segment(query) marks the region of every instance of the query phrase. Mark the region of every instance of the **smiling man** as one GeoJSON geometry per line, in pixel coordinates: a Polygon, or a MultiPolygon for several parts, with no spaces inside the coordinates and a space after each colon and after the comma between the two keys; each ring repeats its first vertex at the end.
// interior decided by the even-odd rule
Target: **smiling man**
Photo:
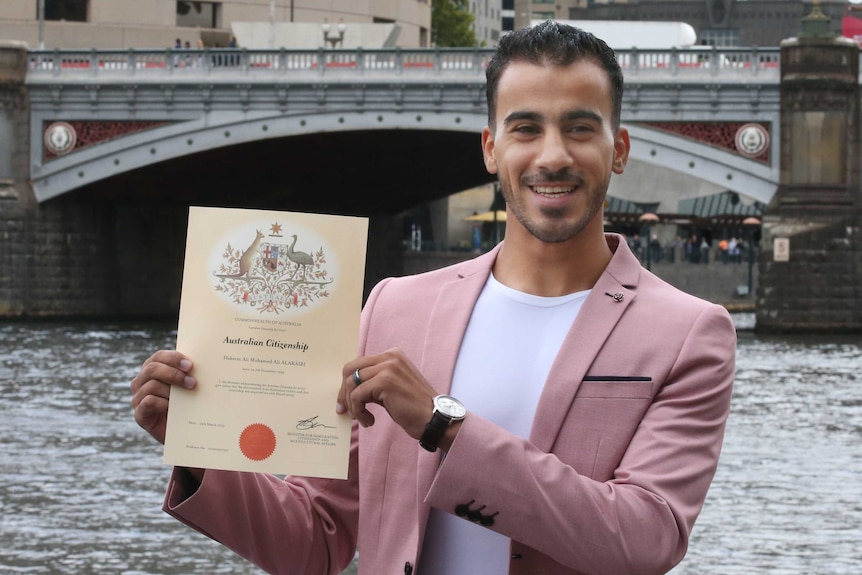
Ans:
{"type": "MultiPolygon", "coordinates": [[[[663,574],[681,560],[716,468],[728,411],[734,372],[735,330],[725,309],[680,292],[643,269],[619,236],[603,233],[603,207],[610,178],[624,171],[631,142],[619,122],[624,80],[611,49],[591,34],[552,21],[505,36],[487,70],[489,121],[481,136],[486,169],[498,176],[508,205],[507,237],[498,248],[469,262],[422,275],[385,280],[376,286],[363,309],[359,356],[345,365],[335,410],[355,419],[349,478],[342,481],[175,468],[165,502],[166,511],[273,573],[339,573],[360,550],[359,574],[663,574]]],[[[163,349],[147,360],[132,385],[136,421],[162,442],[170,385],[194,385],[189,373],[193,359],[163,349]]]]}
{"type": "MultiPolygon", "coordinates": [[[[603,235],[603,204],[612,173],[623,173],[628,156],[629,140],[626,130],[619,127],[619,116],[615,114],[612,82],[608,74],[594,58],[553,65],[549,62],[512,61],[497,78],[495,110],[481,136],[487,170],[496,174],[514,221],[507,228],[506,240],[494,267],[494,276],[504,284],[529,293],[552,296],[590,288],[606,266],[612,255],[603,235]],[[543,279],[533,286],[524,285],[523,268],[542,267],[551,273],[560,272],[569,276],[549,285],[543,279]],[[578,268],[557,265],[537,266],[535,258],[568,258],[574,249],[584,258],[578,268]]],[[[493,67],[488,70],[490,84],[497,70],[493,67]]]]}

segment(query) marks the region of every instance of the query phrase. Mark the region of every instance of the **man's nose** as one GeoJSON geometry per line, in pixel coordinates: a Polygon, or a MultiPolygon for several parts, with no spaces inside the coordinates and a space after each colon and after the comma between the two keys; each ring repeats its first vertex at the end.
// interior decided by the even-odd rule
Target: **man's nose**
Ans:
{"type": "Polygon", "coordinates": [[[565,139],[562,134],[557,131],[550,130],[545,133],[542,142],[542,146],[540,154],[536,161],[537,167],[551,172],[555,172],[571,165],[573,160],[571,152],[567,147],[565,139]]]}

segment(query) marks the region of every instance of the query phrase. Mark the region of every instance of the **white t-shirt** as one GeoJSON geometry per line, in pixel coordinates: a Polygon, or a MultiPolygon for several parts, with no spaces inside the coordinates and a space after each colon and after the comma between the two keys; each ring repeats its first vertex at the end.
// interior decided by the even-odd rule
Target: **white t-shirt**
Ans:
{"type": "MultiPolygon", "coordinates": [[[[478,415],[521,437],[529,437],[535,411],[546,379],[562,343],[590,290],[557,297],[542,297],[523,293],[502,285],[491,275],[477,301],[467,328],[455,367],[450,394],[464,403],[470,415],[478,415]]],[[[485,575],[506,574],[509,566],[509,538],[453,514],[432,508],[417,571],[418,575],[461,575],[465,573],[481,573],[485,575]]],[[[483,513],[490,514],[495,510],[485,509],[483,513]]]]}

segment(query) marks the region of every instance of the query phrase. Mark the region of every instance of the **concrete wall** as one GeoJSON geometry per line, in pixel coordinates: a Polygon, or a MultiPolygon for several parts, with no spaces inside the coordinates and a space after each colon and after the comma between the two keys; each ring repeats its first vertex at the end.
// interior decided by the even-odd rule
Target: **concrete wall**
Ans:
{"type": "MultiPolygon", "coordinates": [[[[88,22],[45,22],[44,39],[45,49],[90,49],[162,48],[172,46],[176,37],[195,46],[202,35],[206,43],[225,45],[233,22],[270,22],[270,0],[225,0],[220,2],[220,15],[215,37],[207,28],[177,27],[176,0],[90,0],[88,22]]],[[[405,48],[422,47],[421,38],[430,38],[430,0],[333,0],[325,3],[318,0],[275,0],[274,22],[291,22],[291,4],[293,22],[313,23],[318,26],[326,20],[332,23],[392,23],[399,27],[398,45],[405,48]]],[[[36,10],[36,0],[1,0],[0,5],[0,38],[25,42],[32,50],[39,46],[39,29],[36,10]]]]}
{"type": "MultiPolygon", "coordinates": [[[[326,45],[320,23],[278,23],[271,26],[268,22],[234,22],[231,27],[232,32],[236,38],[239,46],[251,49],[285,48],[290,49],[316,49],[331,46],[327,41],[326,45]]],[[[355,49],[360,48],[369,49],[394,48],[401,45],[401,28],[394,24],[352,23],[346,26],[344,35],[336,47],[342,49],[355,49]]],[[[328,34],[329,38],[338,39],[337,24],[333,24],[328,34]]]]}
{"type": "Polygon", "coordinates": [[[80,316],[101,315],[113,308],[111,297],[118,290],[105,288],[116,286],[111,280],[111,243],[105,241],[108,223],[104,213],[104,207],[84,204],[63,199],[48,206],[26,205],[26,202],[3,202],[0,206],[0,228],[4,237],[0,249],[0,316],[80,316]]]}
{"type": "MultiPolygon", "coordinates": [[[[166,205],[162,202],[117,202],[69,194],[39,205],[0,199],[0,317],[143,318],[175,317],[179,309],[188,209],[184,204],[166,205]]],[[[399,226],[393,218],[371,218],[365,293],[384,276],[400,275],[402,263],[399,226]]]]}
{"type": "Polygon", "coordinates": [[[757,310],[757,330],[767,332],[862,332],[862,292],[859,285],[862,265],[862,218],[856,214],[817,223],[812,217],[791,221],[789,217],[764,219],[764,250],[759,264],[764,280],[758,293],[757,310]],[[789,261],[775,261],[772,245],[775,238],[789,239],[789,261]]]}

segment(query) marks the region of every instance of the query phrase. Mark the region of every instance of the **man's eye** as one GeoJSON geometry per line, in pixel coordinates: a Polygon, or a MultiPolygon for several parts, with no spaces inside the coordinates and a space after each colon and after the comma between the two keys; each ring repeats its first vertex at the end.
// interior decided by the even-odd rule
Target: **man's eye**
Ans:
{"type": "Polygon", "coordinates": [[[535,126],[529,125],[522,125],[515,127],[514,131],[520,133],[529,134],[533,134],[538,132],[538,130],[535,126]]]}

